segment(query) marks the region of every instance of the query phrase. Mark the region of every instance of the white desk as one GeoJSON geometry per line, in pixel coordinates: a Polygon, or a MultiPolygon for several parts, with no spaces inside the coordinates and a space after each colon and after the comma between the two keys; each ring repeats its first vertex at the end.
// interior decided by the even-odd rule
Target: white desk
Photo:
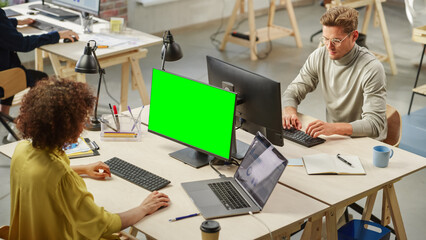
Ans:
{"type": "MultiPolygon", "coordinates": [[[[407,239],[394,187],[394,183],[406,176],[422,169],[426,168],[426,158],[414,154],[398,148],[390,146],[395,152],[387,168],[378,168],[373,165],[372,154],[372,148],[377,145],[387,145],[371,138],[364,137],[362,138],[353,138],[345,136],[333,135],[334,136],[323,137],[327,140],[325,143],[309,148],[303,146],[287,140],[285,140],[283,147],[276,147],[286,158],[300,158],[306,155],[320,153],[358,155],[367,174],[365,175],[308,175],[304,167],[287,167],[279,181],[283,185],[301,192],[330,206],[330,210],[326,212],[327,222],[328,239],[337,239],[336,218],[335,211],[351,204],[367,196],[366,204],[362,218],[365,220],[369,220],[371,216],[376,196],[379,190],[384,190],[384,194],[386,201],[383,202],[382,225],[389,225],[392,216],[393,223],[398,239],[407,239]]],[[[238,130],[236,138],[249,144],[254,136],[244,131],[238,130]]],[[[305,128],[309,122],[316,119],[305,115],[298,114],[305,128]]],[[[147,124],[149,117],[149,106],[146,106],[142,114],[142,122],[147,124]]],[[[312,228],[316,228],[321,224],[320,219],[311,218],[309,224],[312,228]]],[[[304,236],[304,239],[309,239],[309,237],[304,236]]]]}
{"type": "MultiPolygon", "coordinates": [[[[336,226],[336,217],[333,213],[338,209],[345,207],[367,196],[367,202],[364,210],[363,219],[369,220],[371,215],[377,193],[380,190],[384,190],[386,202],[384,207],[386,210],[382,218],[382,225],[389,225],[391,214],[393,223],[398,239],[406,239],[406,235],[394,187],[394,183],[406,176],[422,169],[426,167],[426,160],[425,158],[395,147],[390,147],[394,150],[394,154],[387,168],[378,168],[373,165],[372,154],[372,148],[377,145],[387,145],[371,138],[364,137],[362,138],[352,138],[338,135],[334,136],[324,137],[327,141],[325,143],[309,148],[300,145],[287,140],[285,140],[284,147],[277,147],[283,155],[288,158],[300,158],[305,155],[319,153],[357,155],[360,159],[367,174],[365,175],[308,175],[304,167],[288,167],[279,181],[284,185],[301,192],[331,206],[330,211],[326,214],[328,218],[327,224],[329,228],[328,239],[337,239],[336,226]]],[[[249,133],[242,132],[238,135],[240,140],[246,141],[252,137],[249,133]]],[[[315,119],[310,117],[300,115],[303,126],[307,126],[307,123],[315,119]]]]}
{"type": "MultiPolygon", "coordinates": [[[[147,91],[139,64],[140,59],[146,57],[148,50],[145,48],[152,45],[161,43],[162,39],[158,37],[132,29],[128,28],[123,33],[118,35],[110,34],[110,36],[115,36],[118,38],[126,38],[130,40],[126,43],[103,49],[97,49],[96,54],[103,69],[111,66],[121,64],[121,86],[120,111],[126,110],[127,106],[129,75],[131,69],[132,89],[138,89],[143,105],[149,104],[149,99],[147,91]]],[[[55,74],[61,77],[76,77],[78,81],[85,81],[85,74],[77,74],[74,70],[75,65],[81,56],[87,43],[86,41],[101,34],[109,34],[109,22],[101,19],[95,19],[99,22],[93,25],[94,31],[94,35],[88,34],[83,34],[81,26],[71,22],[57,20],[40,14],[36,15],[27,15],[29,5],[36,3],[35,1],[31,3],[16,5],[8,7],[22,14],[21,16],[15,16],[19,19],[28,18],[39,19],[74,31],[79,34],[81,40],[74,43],[62,43],[47,45],[43,46],[36,50],[36,69],[42,71],[43,69],[43,57],[47,55],[50,58],[55,74]],[[64,66],[63,61],[66,62],[64,66]]],[[[41,34],[40,30],[28,27],[18,29],[24,34],[41,34]]]]}
{"type": "MultiPolygon", "coordinates": [[[[200,225],[205,219],[201,216],[194,217],[175,222],[169,222],[168,219],[197,212],[196,207],[184,191],[180,184],[182,182],[214,178],[219,176],[208,166],[196,169],[170,157],[169,153],[183,148],[183,146],[156,135],[147,132],[146,126],[142,126],[142,142],[100,142],[99,132],[86,132],[85,136],[97,142],[100,147],[100,156],[76,159],[71,159],[71,164],[85,164],[101,160],[103,161],[116,156],[170,180],[171,184],[160,191],[168,194],[171,200],[170,206],[142,219],[134,227],[147,235],[149,239],[200,239],[200,225]]],[[[308,218],[321,218],[329,207],[329,206],[305,195],[282,185],[278,184],[275,189],[262,212],[256,214],[273,232],[274,237],[283,236],[288,236],[299,229],[301,224],[308,218]]],[[[102,181],[84,178],[89,191],[93,193],[96,203],[111,212],[121,212],[139,204],[150,193],[145,190],[118,177],[114,176],[110,179],[102,181]]],[[[220,239],[269,239],[269,233],[265,227],[249,214],[239,216],[217,219],[221,226],[220,239]]],[[[0,150],[11,157],[16,143],[0,146],[0,150]]],[[[233,174],[236,168],[222,167],[217,168],[228,176],[233,174]]]]}

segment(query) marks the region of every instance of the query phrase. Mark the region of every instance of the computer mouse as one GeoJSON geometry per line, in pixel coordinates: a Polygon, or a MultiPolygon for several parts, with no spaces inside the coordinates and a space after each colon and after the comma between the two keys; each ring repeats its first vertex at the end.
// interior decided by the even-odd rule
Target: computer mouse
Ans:
{"type": "MultiPolygon", "coordinates": [[[[71,39],[67,38],[65,38],[63,42],[66,43],[70,43],[73,41],[71,39]]],[[[79,40],[75,37],[73,37],[74,42],[78,41],[79,40]]]]}

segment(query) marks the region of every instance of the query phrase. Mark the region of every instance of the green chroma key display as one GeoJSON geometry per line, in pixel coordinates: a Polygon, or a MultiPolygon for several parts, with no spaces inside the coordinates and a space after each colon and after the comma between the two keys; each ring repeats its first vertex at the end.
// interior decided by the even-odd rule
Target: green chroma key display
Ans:
{"type": "Polygon", "coordinates": [[[188,79],[155,69],[153,69],[150,106],[149,119],[149,130],[163,136],[217,157],[224,159],[230,158],[236,99],[236,94],[207,84],[188,79]]]}

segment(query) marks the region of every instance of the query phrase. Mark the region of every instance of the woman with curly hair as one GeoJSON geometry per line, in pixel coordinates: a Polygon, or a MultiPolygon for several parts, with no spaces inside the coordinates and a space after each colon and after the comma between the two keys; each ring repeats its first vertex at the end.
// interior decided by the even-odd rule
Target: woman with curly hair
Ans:
{"type": "Polygon", "coordinates": [[[116,214],[110,213],[95,204],[92,194],[88,192],[85,184],[79,174],[85,174],[92,177],[101,179],[111,175],[108,166],[101,162],[87,165],[75,166],[70,166],[70,161],[62,149],[69,144],[76,142],[93,107],[95,99],[87,84],[68,80],[50,79],[39,83],[27,93],[23,100],[17,120],[17,126],[25,140],[19,142],[12,157],[10,174],[11,204],[11,209],[9,239],[100,239],[136,223],[145,216],[154,212],[161,207],[168,206],[169,199],[167,195],[157,192],[153,192],[138,206],[125,212],[116,214]]]}

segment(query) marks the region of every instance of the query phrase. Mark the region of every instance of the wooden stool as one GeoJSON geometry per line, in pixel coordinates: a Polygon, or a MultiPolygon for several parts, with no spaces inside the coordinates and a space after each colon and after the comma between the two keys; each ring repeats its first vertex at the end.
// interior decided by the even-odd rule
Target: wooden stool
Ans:
{"type": "Polygon", "coordinates": [[[426,96],[426,84],[420,85],[422,86],[417,87],[419,75],[421,70],[423,61],[424,53],[426,50],[426,25],[421,27],[415,28],[413,30],[412,40],[423,44],[423,48],[421,58],[420,60],[418,69],[414,86],[410,102],[408,113],[409,116],[411,109],[411,108],[413,101],[414,95],[416,94],[424,96],[426,96]]]}
{"type": "Polygon", "coordinates": [[[397,75],[397,69],[390,41],[388,29],[386,23],[382,6],[381,2],[383,2],[386,0],[347,0],[343,1],[339,0],[333,0],[331,3],[326,5],[327,9],[337,6],[345,6],[353,8],[366,7],[366,11],[362,27],[361,33],[366,34],[371,16],[372,10],[375,5],[375,20],[375,26],[377,22],[380,26],[384,41],[385,47],[388,55],[385,55],[373,52],[377,59],[383,62],[384,61],[388,62],[390,65],[392,75],[397,75]]]}
{"type": "Polygon", "coordinates": [[[302,48],[302,44],[291,0],[280,0],[280,4],[285,4],[288,12],[291,24],[293,29],[290,29],[279,26],[273,24],[276,6],[275,5],[275,1],[270,1],[269,14],[267,27],[259,29],[256,29],[255,24],[255,14],[253,4],[253,0],[247,0],[248,2],[249,40],[236,37],[234,37],[230,34],[239,10],[244,11],[244,0],[236,0],[235,5],[227,26],[224,37],[219,50],[223,51],[228,41],[237,44],[250,48],[250,54],[251,60],[257,60],[257,44],[289,36],[294,36],[298,48],[302,48]],[[258,39],[256,42],[256,36],[258,39]]]}

